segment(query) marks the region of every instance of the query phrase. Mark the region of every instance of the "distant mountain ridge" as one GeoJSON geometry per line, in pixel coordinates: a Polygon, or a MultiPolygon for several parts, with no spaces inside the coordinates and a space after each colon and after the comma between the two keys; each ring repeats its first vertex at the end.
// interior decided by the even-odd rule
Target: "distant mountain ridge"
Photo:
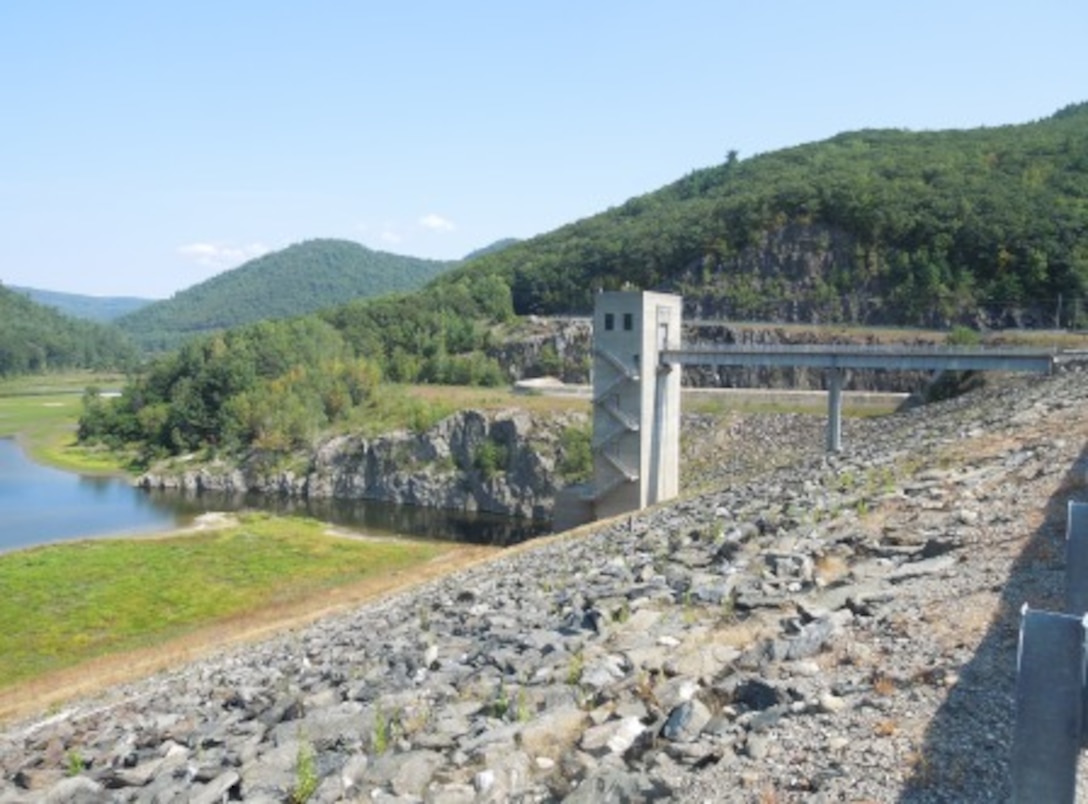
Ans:
{"type": "Polygon", "coordinates": [[[0,377],[12,375],[71,369],[124,369],[134,362],[135,351],[128,337],[110,325],[66,316],[54,308],[37,303],[24,294],[0,284],[0,377]]]}
{"type": "Polygon", "coordinates": [[[503,238],[488,245],[475,250],[466,255],[462,260],[466,262],[489,254],[497,253],[521,242],[519,238],[503,238]]]}
{"type": "Polygon", "coordinates": [[[112,297],[86,295],[19,286],[9,285],[8,289],[26,296],[36,303],[53,308],[64,314],[77,318],[103,323],[107,323],[155,302],[155,299],[121,296],[112,297]]]}
{"type": "Polygon", "coordinates": [[[742,159],[731,151],[720,165],[695,171],[658,190],[634,197],[618,206],[476,259],[437,280],[428,292],[443,293],[447,285],[494,275],[510,288],[516,314],[561,314],[590,311],[595,291],[632,287],[683,293],[689,315],[747,320],[948,326],[953,323],[993,326],[1088,326],[1088,103],[1076,103],[1035,122],[960,130],[924,131],[866,129],[742,159]]]}
{"type": "Polygon", "coordinates": [[[147,349],[171,349],[191,335],[228,328],[261,320],[284,318],[305,314],[353,300],[418,289],[458,263],[409,257],[371,250],[354,242],[335,239],[316,239],[305,241],[255,259],[175,294],[172,298],[154,303],[116,319],[116,324],[147,349]]]}

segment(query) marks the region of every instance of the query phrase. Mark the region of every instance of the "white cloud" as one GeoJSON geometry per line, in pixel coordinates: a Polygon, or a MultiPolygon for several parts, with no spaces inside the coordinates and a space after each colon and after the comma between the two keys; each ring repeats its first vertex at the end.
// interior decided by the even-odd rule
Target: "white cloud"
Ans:
{"type": "Polygon", "coordinates": [[[239,246],[235,245],[212,243],[192,243],[178,248],[178,252],[183,256],[193,260],[202,266],[214,268],[225,268],[234,267],[250,260],[268,253],[272,249],[260,243],[252,243],[239,246]]]}
{"type": "Polygon", "coordinates": [[[403,239],[400,234],[390,229],[386,229],[381,232],[380,237],[383,242],[395,245],[401,243],[403,239]]]}
{"type": "Polygon", "coordinates": [[[420,218],[418,222],[422,226],[433,231],[450,232],[455,230],[455,224],[451,221],[437,214],[431,213],[420,218]]]}

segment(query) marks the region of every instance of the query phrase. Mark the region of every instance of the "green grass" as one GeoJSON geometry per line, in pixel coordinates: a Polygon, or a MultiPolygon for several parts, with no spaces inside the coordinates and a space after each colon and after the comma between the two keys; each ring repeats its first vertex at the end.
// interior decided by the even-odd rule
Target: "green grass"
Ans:
{"type": "MultiPolygon", "coordinates": [[[[826,393],[817,391],[807,394],[755,389],[742,389],[738,394],[715,393],[713,389],[685,389],[683,404],[684,412],[707,415],[723,415],[732,412],[750,414],[795,414],[827,416],[828,408],[826,393]]],[[[878,396],[868,400],[845,394],[843,400],[843,416],[851,418],[862,418],[889,415],[898,409],[900,402],[878,396]]]]}
{"type": "MultiPolygon", "coordinates": [[[[244,621],[281,606],[289,606],[371,578],[380,579],[433,558],[452,546],[411,541],[346,539],[324,534],[325,525],[313,521],[254,514],[245,516],[240,525],[216,531],[146,539],[104,539],[49,545],[0,555],[0,689],[103,656],[134,649],[153,647],[204,627],[244,621]]],[[[83,472],[122,472],[124,455],[83,447],[74,441],[83,391],[89,384],[110,389],[121,385],[121,378],[98,375],[73,374],[0,381],[0,437],[17,437],[36,461],[83,472]]]]}
{"type": "Polygon", "coordinates": [[[88,385],[103,387],[119,387],[124,379],[115,375],[99,375],[84,373],[13,378],[0,381],[0,437],[17,437],[34,460],[60,468],[87,473],[114,473],[125,471],[125,455],[77,445],[75,433],[82,407],[81,395],[88,385]]]}
{"type": "Polygon", "coordinates": [[[73,371],[64,373],[52,374],[23,375],[15,377],[0,378],[0,397],[27,395],[73,394],[77,396],[81,395],[88,386],[95,386],[104,389],[119,390],[127,380],[124,376],[116,373],[102,373],[73,371]]]}
{"type": "Polygon", "coordinates": [[[491,410],[499,410],[507,408],[517,408],[536,413],[555,413],[569,411],[590,413],[591,404],[589,399],[567,396],[553,396],[515,393],[511,388],[495,388],[464,386],[415,385],[411,386],[391,386],[401,389],[411,398],[445,406],[451,412],[468,408],[491,410]]]}
{"type": "Polygon", "coordinates": [[[144,539],[102,539],[52,545],[0,555],[0,673],[0,688],[111,653],[156,645],[202,626],[225,622],[277,605],[290,604],[332,588],[386,575],[431,559],[450,546],[415,541],[351,539],[327,535],[321,522],[253,514],[244,516],[240,524],[212,532],[144,539]]]}

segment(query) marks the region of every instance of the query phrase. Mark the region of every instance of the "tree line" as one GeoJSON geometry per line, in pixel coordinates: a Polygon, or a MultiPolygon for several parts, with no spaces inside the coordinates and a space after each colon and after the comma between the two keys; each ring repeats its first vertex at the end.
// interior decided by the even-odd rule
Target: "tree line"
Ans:
{"type": "Polygon", "coordinates": [[[618,207],[474,261],[434,281],[436,286],[483,274],[499,277],[510,286],[517,314],[588,312],[594,291],[630,286],[718,298],[733,317],[776,319],[801,306],[813,320],[892,324],[969,323],[1019,310],[1029,323],[1052,323],[1059,299],[1064,309],[1062,323],[1083,325],[1088,306],[1079,303],[1088,288],[1088,104],[1077,104],[1043,120],[1026,124],[958,131],[863,130],[742,160],[731,154],[718,166],[699,170],[655,192],[633,198],[618,207]]]}
{"type": "Polygon", "coordinates": [[[72,369],[122,369],[132,365],[136,358],[136,350],[130,340],[117,330],[97,323],[70,318],[32,301],[23,295],[0,284],[0,377],[23,374],[72,369]]]}
{"type": "Polygon", "coordinates": [[[154,364],[115,404],[91,399],[81,432],[87,437],[141,442],[172,453],[207,445],[295,445],[367,404],[377,381],[494,384],[506,379],[488,351],[516,315],[582,313],[591,311],[594,292],[627,286],[684,293],[686,298],[718,303],[734,318],[778,320],[793,314],[817,321],[915,325],[970,324],[1010,317],[1031,323],[1084,325],[1088,305],[1080,306],[1088,286],[1088,104],[1079,104],[1035,123],[962,131],[920,132],[870,129],[742,160],[730,152],[724,162],[595,216],[476,257],[438,276],[418,292],[348,302],[298,319],[204,337],[154,364]],[[265,356],[278,343],[277,359],[265,356]]]}
{"type": "Polygon", "coordinates": [[[371,401],[381,379],[378,365],[356,356],[333,327],[313,317],[281,322],[263,322],[192,340],[175,352],[156,359],[145,372],[129,381],[119,398],[104,398],[91,388],[84,398],[84,408],[79,425],[79,439],[85,442],[104,442],[114,447],[139,445],[147,458],[208,448],[231,450],[253,447],[274,451],[287,451],[309,444],[318,433],[343,420],[371,401]]]}
{"type": "Polygon", "coordinates": [[[270,453],[286,453],[312,446],[320,435],[335,427],[369,428],[379,419],[392,426],[429,425],[429,411],[391,390],[387,381],[496,385],[505,381],[499,365],[483,353],[493,333],[486,320],[507,320],[512,316],[509,289],[494,281],[455,284],[442,295],[388,297],[375,304],[353,303],[321,314],[261,322],[191,339],[174,352],[159,356],[127,383],[119,398],[104,398],[92,388],[85,396],[79,427],[80,441],[136,450],[140,461],[206,449],[234,453],[253,448],[270,453]]]}

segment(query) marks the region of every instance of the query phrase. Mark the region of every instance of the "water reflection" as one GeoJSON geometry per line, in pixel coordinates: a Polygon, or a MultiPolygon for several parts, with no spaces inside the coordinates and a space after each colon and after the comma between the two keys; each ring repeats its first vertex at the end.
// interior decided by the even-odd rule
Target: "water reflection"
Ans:
{"type": "Polygon", "coordinates": [[[77,475],[79,483],[92,495],[99,498],[108,497],[113,490],[113,486],[117,482],[116,478],[97,476],[93,476],[77,475]]]}
{"type": "Polygon", "coordinates": [[[522,520],[487,514],[425,508],[370,501],[346,500],[310,500],[252,494],[229,495],[206,492],[198,493],[165,490],[148,492],[148,499],[173,506],[181,514],[190,518],[207,511],[237,511],[245,509],[257,509],[284,515],[304,516],[378,535],[392,535],[500,546],[510,545],[550,532],[550,523],[522,520]]]}
{"type": "Polygon", "coordinates": [[[177,526],[177,519],[171,507],[157,505],[122,479],[106,477],[87,477],[39,465],[29,460],[15,442],[9,439],[0,439],[0,551],[53,541],[80,537],[155,531],[177,526]]]}
{"type": "Polygon", "coordinates": [[[301,515],[375,534],[396,535],[494,545],[510,545],[549,531],[549,524],[487,515],[429,509],[372,502],[327,500],[309,501],[252,495],[232,496],[165,491],[143,492],[120,478],[83,476],[35,464],[29,460],[14,441],[0,438],[0,551],[65,539],[159,531],[188,524],[198,515],[212,511],[265,510],[275,513],[301,515]]]}

